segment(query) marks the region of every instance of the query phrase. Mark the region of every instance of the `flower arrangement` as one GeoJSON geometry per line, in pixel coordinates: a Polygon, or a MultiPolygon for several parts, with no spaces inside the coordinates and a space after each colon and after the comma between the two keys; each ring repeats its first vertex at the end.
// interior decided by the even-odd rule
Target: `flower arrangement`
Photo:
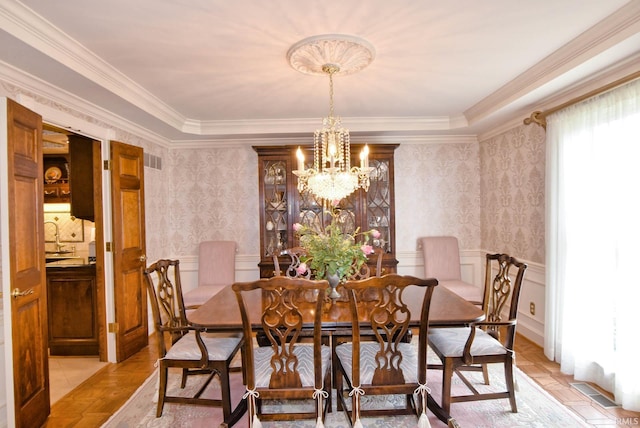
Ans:
{"type": "Polygon", "coordinates": [[[327,278],[331,275],[336,275],[341,282],[347,277],[356,273],[367,260],[367,255],[374,252],[373,247],[367,243],[370,236],[376,239],[380,237],[380,232],[374,229],[360,233],[359,228],[353,233],[346,233],[342,230],[339,219],[339,212],[335,201],[330,212],[331,222],[319,230],[297,223],[293,225],[294,231],[299,237],[301,246],[307,251],[307,255],[300,258],[302,262],[298,268],[299,272],[303,273],[310,269],[315,272],[316,278],[327,278]],[[361,243],[356,242],[361,238],[361,243]]]}

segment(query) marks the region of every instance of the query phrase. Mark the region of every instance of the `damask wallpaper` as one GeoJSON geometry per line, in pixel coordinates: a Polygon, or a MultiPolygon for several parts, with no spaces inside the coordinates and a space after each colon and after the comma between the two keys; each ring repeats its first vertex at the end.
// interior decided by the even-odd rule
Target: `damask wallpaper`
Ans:
{"type": "Polygon", "coordinates": [[[537,125],[521,125],[493,138],[480,142],[480,161],[481,195],[480,213],[481,217],[481,247],[489,251],[505,252],[524,260],[543,264],[545,255],[545,211],[545,130],[537,125]]]}
{"type": "MultiPolygon", "coordinates": [[[[431,235],[453,235],[458,237],[461,249],[478,249],[508,253],[525,260],[542,263],[544,259],[544,132],[540,127],[523,125],[479,143],[462,136],[459,143],[455,140],[401,143],[395,153],[396,215],[396,252],[417,252],[418,238],[431,235]]],[[[199,241],[214,239],[230,239],[238,242],[238,254],[257,255],[259,251],[257,154],[251,147],[239,147],[176,149],[168,152],[166,180],[160,188],[147,185],[148,241],[151,247],[163,248],[175,256],[196,255],[199,241]],[[149,227],[167,232],[156,243],[149,227]]],[[[144,170],[148,176],[157,172],[148,168],[144,170]]],[[[150,184],[157,180],[147,179],[150,184]]]]}
{"type": "Polygon", "coordinates": [[[480,249],[480,170],[478,144],[462,137],[460,142],[437,142],[402,144],[396,149],[395,156],[396,224],[396,245],[398,251],[417,251],[419,238],[425,236],[452,235],[458,237],[461,249],[480,249]]]}
{"type": "Polygon", "coordinates": [[[169,157],[169,168],[171,172],[166,184],[170,191],[169,199],[165,200],[170,217],[166,219],[169,233],[166,247],[172,255],[196,255],[199,242],[207,240],[235,240],[238,245],[238,254],[259,255],[259,242],[258,225],[259,221],[257,153],[250,147],[246,146],[239,147],[183,149],[172,150],[169,157]]]}

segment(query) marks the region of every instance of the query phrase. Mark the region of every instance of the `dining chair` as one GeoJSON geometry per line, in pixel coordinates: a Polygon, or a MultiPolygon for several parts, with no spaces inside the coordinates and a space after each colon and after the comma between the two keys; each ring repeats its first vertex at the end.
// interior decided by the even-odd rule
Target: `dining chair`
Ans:
{"type": "MultiPolygon", "coordinates": [[[[359,268],[354,268],[355,272],[347,278],[350,280],[359,280],[369,278],[372,274],[372,269],[368,263],[363,263],[359,268]]],[[[375,246],[372,259],[376,260],[375,261],[375,270],[373,271],[373,275],[378,276],[382,276],[383,272],[382,261],[384,253],[383,249],[375,246]]]]}
{"type": "Polygon", "coordinates": [[[323,426],[324,417],[331,404],[330,395],[331,352],[329,347],[323,344],[321,316],[325,298],[325,292],[329,285],[326,280],[316,281],[303,278],[291,278],[284,275],[250,282],[236,283],[232,286],[239,305],[245,337],[251,337],[255,324],[259,321],[258,331],[268,338],[269,346],[256,346],[252,340],[245,341],[246,382],[246,395],[248,399],[250,427],[262,426],[260,420],[287,420],[315,418],[317,427],[323,426]],[[264,410],[264,401],[274,399],[305,400],[315,401],[315,411],[285,412],[281,411],[268,413],[264,410]],[[256,290],[262,293],[263,311],[254,321],[247,309],[246,299],[255,298],[256,290]],[[309,337],[302,332],[313,329],[312,343],[303,341],[309,337]]]}
{"type": "Polygon", "coordinates": [[[235,261],[237,245],[235,241],[221,241],[204,241],[199,244],[198,251],[198,280],[197,287],[184,293],[184,301],[186,309],[189,310],[197,308],[226,286],[235,282],[235,261]]]}
{"type": "Polygon", "coordinates": [[[419,242],[422,250],[424,265],[424,274],[426,278],[437,278],[440,285],[449,289],[465,299],[479,306],[482,301],[482,290],[481,288],[462,280],[458,239],[453,236],[430,236],[420,238],[419,242]]]}
{"type": "Polygon", "coordinates": [[[187,321],[182,293],[178,260],[160,259],[144,271],[156,331],[158,336],[159,370],[159,385],[156,417],[161,417],[165,403],[176,403],[217,406],[222,408],[224,423],[231,427],[244,412],[245,403],[242,401],[232,410],[229,374],[231,370],[231,362],[242,347],[243,341],[241,336],[217,336],[205,333],[200,329],[190,326],[187,321]],[[194,396],[190,397],[175,395],[171,396],[167,395],[167,382],[170,367],[182,369],[181,389],[185,388],[188,376],[205,374],[206,378],[194,396]],[[201,398],[202,394],[216,376],[220,379],[221,399],[201,398]]]}
{"type": "Polygon", "coordinates": [[[278,255],[274,253],[273,257],[274,269],[274,276],[282,276],[302,278],[310,279],[311,275],[311,271],[308,269],[302,273],[298,272],[298,269],[301,263],[301,257],[306,255],[306,250],[301,247],[292,247],[281,251],[278,255]],[[287,262],[286,268],[281,269],[279,257],[284,257],[287,262]]]}
{"type": "Polygon", "coordinates": [[[353,321],[351,342],[336,344],[335,351],[337,355],[338,375],[335,380],[338,410],[344,410],[350,423],[355,427],[362,427],[361,416],[413,414],[418,417],[419,426],[429,426],[426,414],[427,386],[427,337],[431,299],[434,289],[438,284],[437,279],[423,279],[404,275],[389,274],[356,281],[348,281],[343,285],[349,296],[349,306],[353,321]],[[404,339],[410,330],[411,311],[403,298],[405,290],[413,286],[425,288],[421,304],[418,337],[408,344],[404,339]],[[369,408],[377,402],[371,400],[366,408],[361,406],[363,397],[380,395],[404,395],[404,407],[369,408]],[[418,405],[414,400],[414,392],[421,396],[418,405]],[[348,397],[351,397],[351,411],[347,405],[348,397]]]}
{"type": "Polygon", "coordinates": [[[513,368],[515,361],[514,345],[516,330],[519,298],[524,275],[527,265],[506,254],[486,254],[485,288],[482,306],[485,313],[485,321],[473,323],[468,327],[434,328],[429,331],[429,344],[443,364],[428,366],[443,370],[442,397],[441,407],[449,414],[451,403],[490,399],[509,398],[512,412],[517,412],[513,368]],[[501,363],[504,367],[506,391],[494,392],[480,392],[462,372],[467,371],[483,371],[485,385],[489,383],[486,365],[491,363],[501,363]],[[453,373],[457,374],[472,394],[451,396],[453,373]]]}

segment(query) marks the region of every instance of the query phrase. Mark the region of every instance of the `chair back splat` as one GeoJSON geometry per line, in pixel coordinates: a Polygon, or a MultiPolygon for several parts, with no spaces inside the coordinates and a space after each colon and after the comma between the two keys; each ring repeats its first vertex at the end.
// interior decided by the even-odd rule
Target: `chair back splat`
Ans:
{"type": "Polygon", "coordinates": [[[311,271],[308,269],[304,272],[299,272],[298,269],[301,263],[301,257],[306,255],[306,250],[301,247],[292,247],[281,251],[280,255],[276,254],[273,255],[274,269],[274,276],[280,276],[293,277],[310,279],[311,275],[311,271]],[[287,261],[287,265],[282,269],[280,265],[280,261],[279,257],[284,257],[287,261]]]}
{"type": "Polygon", "coordinates": [[[348,294],[353,323],[353,332],[350,342],[336,344],[335,349],[339,374],[336,379],[336,385],[339,409],[344,409],[352,424],[357,424],[360,416],[398,414],[413,414],[420,417],[424,412],[424,400],[416,406],[413,395],[416,390],[426,390],[427,376],[427,340],[430,304],[434,288],[439,282],[435,279],[425,279],[395,274],[389,274],[357,281],[348,281],[343,285],[348,294]],[[417,340],[407,340],[412,331],[410,323],[412,316],[403,294],[408,287],[424,287],[417,340]],[[404,395],[405,403],[403,408],[383,409],[361,408],[360,403],[360,396],[367,397],[373,395],[404,395]],[[352,410],[348,412],[344,394],[352,396],[352,410]]]}
{"type": "Polygon", "coordinates": [[[232,410],[229,376],[232,360],[241,349],[243,342],[241,337],[228,336],[220,337],[211,334],[203,335],[203,331],[192,326],[187,321],[181,285],[178,260],[160,259],[144,271],[156,331],[158,335],[159,367],[159,391],[156,417],[162,416],[164,402],[197,405],[221,406],[225,425],[231,426],[239,420],[245,410],[245,403],[242,399],[232,410]],[[167,387],[169,368],[182,368],[182,389],[186,386],[188,376],[200,380],[200,388],[192,398],[184,395],[167,396],[167,387]],[[201,395],[215,377],[219,379],[221,386],[221,399],[202,398],[201,395]]]}
{"type": "Polygon", "coordinates": [[[319,281],[283,276],[276,276],[271,278],[245,283],[235,283],[232,287],[236,295],[242,319],[245,337],[251,337],[254,331],[263,337],[262,346],[256,346],[253,341],[246,341],[246,385],[251,419],[258,418],[262,420],[287,420],[307,418],[318,418],[322,421],[331,402],[329,397],[331,352],[328,346],[323,345],[323,341],[328,341],[322,334],[322,314],[325,301],[325,290],[330,286],[326,280],[319,281]],[[284,413],[265,413],[260,404],[268,399],[301,399],[316,400],[316,412],[284,413]],[[261,298],[263,310],[258,319],[247,312],[246,299],[261,298]],[[308,343],[309,336],[306,332],[312,332],[312,342],[308,343]]]}

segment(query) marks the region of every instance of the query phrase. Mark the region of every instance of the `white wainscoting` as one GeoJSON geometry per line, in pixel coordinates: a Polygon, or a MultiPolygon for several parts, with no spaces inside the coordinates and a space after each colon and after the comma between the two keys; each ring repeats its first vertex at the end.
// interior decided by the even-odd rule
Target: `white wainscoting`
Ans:
{"type": "MultiPolygon", "coordinates": [[[[544,265],[523,260],[528,266],[525,276],[520,298],[518,321],[518,332],[542,347],[544,340],[545,282],[545,276],[544,265]],[[530,303],[535,304],[535,316],[530,313],[530,303]]],[[[485,255],[488,251],[480,250],[461,250],[461,261],[462,277],[465,281],[480,287],[484,286],[485,255]]],[[[424,276],[424,265],[421,251],[405,251],[397,253],[398,265],[398,273],[420,277],[424,276]]],[[[258,255],[236,255],[236,281],[251,281],[259,278],[258,264],[259,260],[258,255]]],[[[180,257],[181,279],[184,293],[197,286],[198,266],[197,256],[180,257]]]]}

